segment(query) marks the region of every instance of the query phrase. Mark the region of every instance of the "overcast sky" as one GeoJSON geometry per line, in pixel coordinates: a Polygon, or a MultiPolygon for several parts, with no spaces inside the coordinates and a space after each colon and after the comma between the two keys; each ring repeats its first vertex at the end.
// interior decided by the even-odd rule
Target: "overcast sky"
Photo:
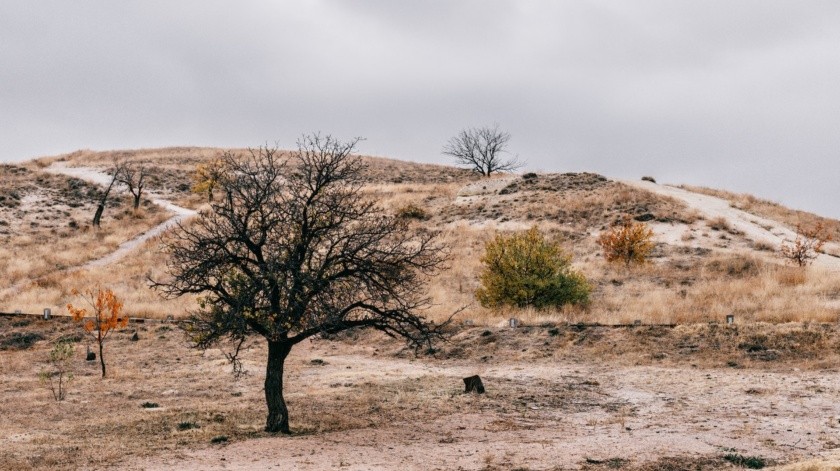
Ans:
{"type": "Polygon", "coordinates": [[[532,171],[590,171],[627,179],[651,174],[661,182],[700,184],[755,194],[796,207],[840,218],[840,1],[705,0],[617,1],[229,1],[1,1],[0,9],[0,160],[12,161],[85,149],[100,150],[177,145],[218,146],[256,146],[270,141],[291,148],[301,133],[319,130],[343,138],[365,136],[360,151],[406,160],[448,162],[439,152],[447,139],[462,128],[497,123],[511,133],[510,150],[528,162],[532,171]]]}

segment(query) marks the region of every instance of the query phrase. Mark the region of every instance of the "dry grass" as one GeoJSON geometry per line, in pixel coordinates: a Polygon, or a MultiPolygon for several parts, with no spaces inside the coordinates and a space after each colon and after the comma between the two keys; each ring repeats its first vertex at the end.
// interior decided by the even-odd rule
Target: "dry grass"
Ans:
{"type": "MultiPolygon", "coordinates": [[[[47,290],[61,289],[62,280],[54,275],[67,268],[75,267],[113,252],[122,243],[162,222],[171,215],[154,205],[146,204],[136,211],[132,210],[130,200],[116,196],[110,199],[100,228],[93,228],[90,224],[100,189],[76,179],[53,175],[24,167],[2,166],[0,172],[4,173],[0,189],[7,198],[0,209],[0,290],[33,281],[36,288],[47,290]]],[[[28,308],[25,295],[0,300],[6,310],[28,308]]],[[[45,298],[36,303],[40,307],[50,306],[45,298]]]]}
{"type": "MultiPolygon", "coordinates": [[[[366,191],[387,211],[397,213],[407,207],[417,207],[429,217],[412,221],[413,228],[440,230],[440,242],[450,250],[449,267],[429,282],[429,293],[435,305],[427,314],[434,320],[443,320],[466,306],[459,319],[482,325],[498,325],[515,316],[529,323],[549,322],[652,323],[686,323],[718,321],[732,312],[740,322],[836,321],[840,312],[840,285],[830,273],[779,266],[745,250],[732,252],[729,241],[739,237],[725,220],[705,221],[706,231],[728,232],[728,240],[707,240],[697,231],[699,215],[679,202],[608,180],[596,174],[547,174],[525,177],[504,176],[499,191],[459,198],[459,191],[466,183],[483,181],[469,172],[444,166],[415,164],[365,156],[368,163],[366,191]],[[525,230],[534,224],[561,241],[574,258],[574,265],[590,279],[595,289],[589,307],[541,311],[512,309],[488,310],[474,302],[484,245],[496,231],[525,230]],[[686,228],[672,245],[659,242],[651,264],[631,271],[604,262],[595,241],[597,233],[627,215],[649,219],[659,224],[686,228]],[[696,248],[703,244],[713,246],[712,250],[696,248]]],[[[133,315],[163,318],[171,313],[178,317],[195,307],[194,299],[164,300],[148,288],[147,277],[163,278],[165,261],[153,241],[129,259],[109,267],[78,272],[68,276],[48,276],[17,294],[9,308],[37,311],[50,306],[60,313],[72,288],[98,283],[108,285],[126,300],[126,309],[133,315]]],[[[56,266],[70,266],[100,255],[164,216],[159,214],[136,222],[130,217],[112,225],[107,220],[103,231],[85,231],[68,238],[66,229],[37,230],[28,235],[11,238],[5,253],[30,253],[34,256],[7,263],[8,283],[46,274],[56,266]]],[[[147,150],[104,152],[81,151],[29,165],[19,180],[28,181],[39,174],[37,168],[59,158],[73,165],[107,166],[115,159],[130,159],[165,169],[150,188],[195,206],[203,204],[203,196],[185,192],[196,164],[218,156],[225,149],[173,148],[147,150]]]]}
{"type": "Polygon", "coordinates": [[[478,275],[482,267],[480,261],[486,241],[492,238],[494,227],[474,227],[463,223],[444,230],[442,242],[452,248],[450,268],[431,281],[431,294],[437,305],[430,313],[433,319],[442,320],[460,307],[469,306],[458,318],[480,325],[500,325],[512,316],[531,324],[546,322],[594,322],[606,324],[625,324],[640,320],[645,323],[701,323],[724,320],[726,314],[735,314],[738,322],[836,322],[840,316],[840,280],[832,273],[815,268],[788,267],[748,255],[722,253],[718,255],[683,253],[673,250],[645,266],[627,269],[621,266],[604,262],[590,238],[576,242],[564,237],[563,226],[543,224],[543,228],[562,240],[568,251],[575,254],[575,266],[584,273],[594,286],[590,304],[585,307],[567,307],[559,310],[507,309],[490,310],[482,308],[475,303],[473,295],[478,286],[478,275]]]}
{"type": "Polygon", "coordinates": [[[804,211],[791,209],[775,202],[759,198],[749,194],[741,194],[728,191],[688,185],[680,185],[681,188],[694,192],[717,197],[729,201],[731,206],[762,217],[780,222],[791,229],[795,229],[799,223],[807,227],[814,227],[818,222],[822,224],[834,240],[840,240],[840,221],[824,217],[804,211]]]}

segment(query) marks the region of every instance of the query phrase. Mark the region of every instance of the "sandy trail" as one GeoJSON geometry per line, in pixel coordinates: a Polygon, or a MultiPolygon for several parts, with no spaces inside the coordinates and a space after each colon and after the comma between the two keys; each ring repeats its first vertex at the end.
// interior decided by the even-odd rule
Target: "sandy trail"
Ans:
{"type": "MultiPolygon", "coordinates": [[[[757,242],[762,242],[770,245],[777,249],[786,241],[793,241],[796,237],[796,233],[779,222],[761,217],[736,208],[731,206],[729,201],[712,196],[696,193],[672,186],[657,184],[645,181],[621,180],[622,183],[661,195],[674,198],[685,203],[689,208],[697,210],[707,219],[713,219],[721,217],[728,221],[732,228],[742,233],[744,238],[757,242]]],[[[832,271],[840,271],[840,259],[821,253],[814,262],[814,266],[826,268],[832,271]]]]}
{"type": "MultiPolygon", "coordinates": [[[[185,219],[195,215],[196,211],[178,206],[152,192],[146,192],[145,197],[155,204],[174,214],[174,215],[162,223],[120,244],[116,250],[100,258],[92,260],[80,265],[66,268],[61,272],[70,273],[86,269],[106,266],[122,259],[151,239],[161,234],[185,219]]],[[[79,167],[69,167],[63,162],[57,162],[44,169],[46,172],[74,177],[105,187],[110,183],[112,177],[101,171],[93,168],[79,167]]],[[[23,280],[0,292],[0,300],[16,293],[36,280],[23,280]]],[[[115,185],[114,190],[119,193],[127,191],[123,185],[115,185]]]]}
{"type": "MultiPolygon", "coordinates": [[[[171,201],[164,199],[152,192],[147,192],[145,197],[153,203],[175,214],[162,223],[121,244],[115,251],[103,257],[88,262],[82,265],[68,269],[69,272],[96,267],[106,266],[123,258],[149,240],[161,234],[185,219],[196,214],[195,211],[175,205],[171,201]]],[[[82,167],[69,167],[63,162],[56,162],[44,170],[48,172],[70,176],[102,186],[107,187],[111,180],[111,176],[97,169],[82,167]]],[[[126,192],[124,185],[116,185],[114,189],[118,192],[126,192]]]]}
{"type": "MultiPolygon", "coordinates": [[[[443,378],[456,389],[464,376],[480,373],[488,389],[485,396],[465,396],[457,393],[451,400],[469,404],[458,413],[416,423],[382,423],[369,428],[287,437],[261,438],[124,463],[130,469],[233,470],[261,469],[438,470],[509,469],[576,469],[586,460],[628,459],[637,463],[665,456],[718,456],[729,450],[784,461],[830,455],[840,439],[835,397],[840,390],[840,376],[818,371],[780,371],[639,366],[617,367],[567,361],[506,361],[492,365],[460,361],[429,361],[373,356],[330,349],[322,343],[292,351],[288,397],[321,395],[333,385],[360,382],[382,383],[410,378],[427,383],[428,378],[443,378]],[[494,396],[514,387],[526,388],[527,394],[500,405],[494,396]],[[307,367],[311,357],[323,358],[327,365],[317,368],[307,367]]],[[[435,408],[433,402],[447,399],[438,397],[424,407],[435,408]]]]}

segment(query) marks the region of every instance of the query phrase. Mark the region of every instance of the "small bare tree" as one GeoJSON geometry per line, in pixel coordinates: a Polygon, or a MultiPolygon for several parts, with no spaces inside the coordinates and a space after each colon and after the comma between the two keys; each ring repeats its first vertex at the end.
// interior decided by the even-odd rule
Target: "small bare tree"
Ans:
{"type": "Polygon", "coordinates": [[[41,381],[49,387],[56,401],[63,401],[66,397],[67,390],[69,383],[73,380],[74,376],[70,368],[74,352],[74,346],[72,342],[68,341],[58,341],[54,346],[49,355],[50,370],[41,371],[39,375],[41,381]]]}
{"type": "Polygon", "coordinates": [[[120,179],[122,172],[123,164],[115,162],[110,170],[111,179],[109,184],[100,196],[92,223],[93,227],[100,227],[101,219],[109,197],[114,186],[120,179]]]}
{"type": "Polygon", "coordinates": [[[254,150],[243,156],[225,153],[216,186],[221,197],[189,225],[181,225],[164,239],[164,250],[169,256],[168,269],[171,280],[151,283],[166,295],[203,294],[200,307],[186,323],[188,335],[197,348],[206,348],[223,339],[240,340],[254,334],[264,337],[269,345],[264,390],[268,412],[265,431],[289,433],[289,414],[283,395],[284,363],[293,346],[314,335],[335,333],[354,328],[375,328],[390,335],[403,337],[416,346],[429,346],[440,330],[416,312],[430,303],[424,289],[427,277],[437,272],[444,259],[443,249],[434,243],[432,233],[409,230],[407,221],[388,214],[362,193],[363,161],[351,154],[358,139],[343,143],[329,136],[303,136],[297,153],[281,154],[271,147],[254,150]]]}
{"type": "Polygon", "coordinates": [[[484,176],[490,176],[493,172],[513,171],[524,165],[515,157],[504,158],[510,134],[500,130],[498,124],[492,127],[471,128],[463,130],[457,135],[451,138],[443,149],[444,154],[454,157],[457,164],[463,165],[484,176]]]}
{"type": "Polygon", "coordinates": [[[783,242],[780,247],[780,255],[788,261],[797,265],[803,267],[811,263],[817,258],[818,254],[822,249],[825,243],[831,240],[831,236],[827,232],[822,222],[818,222],[810,227],[799,224],[797,226],[797,235],[795,239],[792,243],[783,242]]]}
{"type": "Polygon", "coordinates": [[[142,193],[145,186],[145,178],[148,174],[148,170],[144,165],[127,162],[118,167],[118,181],[126,186],[133,197],[133,208],[136,212],[141,202],[142,193]]]}

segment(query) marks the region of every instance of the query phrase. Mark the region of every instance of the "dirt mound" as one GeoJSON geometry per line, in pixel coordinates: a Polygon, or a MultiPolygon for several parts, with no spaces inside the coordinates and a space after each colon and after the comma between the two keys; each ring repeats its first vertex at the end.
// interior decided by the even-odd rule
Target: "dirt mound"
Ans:
{"type": "Polygon", "coordinates": [[[585,172],[583,173],[543,174],[527,173],[521,178],[514,181],[501,190],[499,194],[511,194],[522,191],[550,191],[548,192],[579,190],[583,191],[590,190],[596,190],[609,184],[610,180],[603,176],[598,174],[585,172]]]}

